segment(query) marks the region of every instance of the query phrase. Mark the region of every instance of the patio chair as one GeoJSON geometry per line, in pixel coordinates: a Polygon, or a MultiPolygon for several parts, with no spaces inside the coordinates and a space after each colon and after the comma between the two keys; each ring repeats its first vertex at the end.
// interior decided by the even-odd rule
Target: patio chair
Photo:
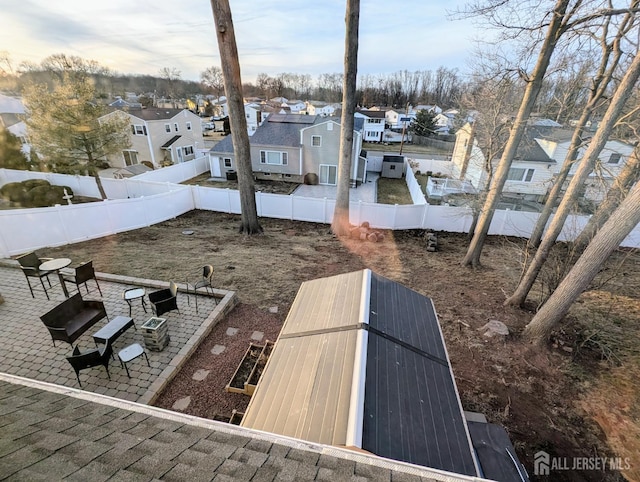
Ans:
{"type": "Polygon", "coordinates": [[[187,294],[187,298],[188,304],[190,304],[189,300],[191,291],[192,289],[195,299],[196,312],[198,312],[198,301],[197,290],[201,288],[206,288],[207,293],[210,293],[214,300],[214,303],[217,304],[217,300],[214,295],[212,283],[212,278],[214,273],[214,269],[212,265],[205,265],[199,273],[198,275],[186,278],[187,294]]]}
{"type": "Polygon", "coordinates": [[[109,368],[108,366],[113,354],[111,343],[108,342],[98,348],[92,349],[85,352],[81,353],[77,345],[71,355],[66,358],[73,368],[76,374],[79,385],[82,386],[79,376],[79,372],[82,370],[94,367],[101,365],[105,367],[109,380],[110,380],[109,368]]]}
{"type": "Polygon", "coordinates": [[[102,297],[102,293],[96,277],[94,267],[93,269],[92,261],[89,261],[82,264],[75,269],[73,274],[67,274],[62,276],[65,282],[69,282],[76,285],[78,292],[80,292],[79,286],[83,283],[89,295],[89,289],[86,281],[93,279],[94,280],[100,294],[102,297]]]}
{"type": "Polygon", "coordinates": [[[177,285],[171,280],[169,288],[168,288],[149,293],[148,296],[155,314],[158,317],[167,312],[174,310],[177,310],[180,314],[177,304],[177,285]]]}
{"type": "Polygon", "coordinates": [[[32,297],[35,298],[34,291],[29,279],[30,277],[39,278],[48,301],[50,299],[45,285],[42,278],[46,278],[50,289],[52,286],[48,276],[53,271],[45,271],[38,269],[43,262],[53,259],[51,258],[39,258],[35,252],[30,252],[16,258],[26,278],[32,297]]]}

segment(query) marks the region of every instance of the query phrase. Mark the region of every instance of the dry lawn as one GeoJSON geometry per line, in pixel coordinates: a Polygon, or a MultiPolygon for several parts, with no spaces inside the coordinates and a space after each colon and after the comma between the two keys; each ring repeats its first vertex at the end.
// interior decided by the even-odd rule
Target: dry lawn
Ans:
{"type": "MultiPolygon", "coordinates": [[[[640,322],[640,253],[617,253],[604,276],[609,281],[581,298],[566,325],[546,348],[538,349],[521,340],[519,334],[532,315],[529,311],[503,307],[504,297],[512,291],[520,274],[521,240],[490,238],[485,246],[482,269],[472,270],[459,266],[467,244],[465,235],[439,233],[439,252],[427,252],[421,231],[388,232],[382,244],[336,239],[325,225],[263,218],[264,235],[249,237],[238,235],[238,216],[196,210],[176,219],[147,228],[64,247],[40,250],[42,256],[66,256],[76,259],[93,259],[98,271],[166,280],[181,280],[206,262],[215,265],[215,285],[238,293],[243,309],[261,312],[278,305],[280,324],[302,281],[356,270],[367,267],[432,298],[440,319],[464,408],[485,413],[490,420],[505,425],[523,462],[531,472],[534,453],[541,449],[561,457],[628,456],[635,471],[626,473],[638,481],[640,444],[638,436],[640,399],[637,377],[640,373],[637,351],[640,322]],[[513,334],[506,340],[486,340],[477,329],[493,318],[508,324],[513,334]],[[194,230],[194,235],[181,234],[186,230],[194,230]]],[[[552,480],[620,480],[619,472],[557,472],[552,480]]]]}

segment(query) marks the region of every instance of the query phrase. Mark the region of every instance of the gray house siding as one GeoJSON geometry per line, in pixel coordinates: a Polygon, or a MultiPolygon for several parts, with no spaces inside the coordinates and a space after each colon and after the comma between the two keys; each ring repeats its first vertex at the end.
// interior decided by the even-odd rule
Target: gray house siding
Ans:
{"type": "Polygon", "coordinates": [[[304,160],[303,171],[304,174],[309,173],[320,174],[319,169],[319,165],[328,165],[337,166],[339,161],[340,125],[332,121],[329,121],[303,129],[301,132],[302,136],[302,155],[304,160]],[[313,146],[314,138],[320,140],[320,146],[313,146]]]}

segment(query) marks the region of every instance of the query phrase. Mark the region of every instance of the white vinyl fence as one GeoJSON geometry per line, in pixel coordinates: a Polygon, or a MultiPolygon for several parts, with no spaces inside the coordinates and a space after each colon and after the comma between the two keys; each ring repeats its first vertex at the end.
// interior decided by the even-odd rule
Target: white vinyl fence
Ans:
{"type": "MultiPolygon", "coordinates": [[[[240,193],[235,190],[181,185],[165,182],[144,181],[137,178],[118,180],[104,179],[107,192],[118,193],[113,199],[101,202],[30,209],[0,210],[0,257],[7,257],[48,246],[58,246],[101,237],[158,223],[175,217],[194,209],[199,209],[240,214],[240,193]]],[[[350,220],[354,225],[366,221],[373,227],[384,229],[426,229],[449,232],[467,232],[472,220],[471,212],[466,208],[422,204],[410,205],[389,205],[355,202],[350,205],[350,220]]],[[[323,223],[328,224],[332,219],[335,203],[332,199],[308,198],[257,192],[256,199],[259,216],[323,223]]],[[[497,210],[488,234],[528,237],[538,217],[537,213],[497,210]]],[[[56,184],[68,185],[78,193],[90,191],[95,179],[76,176],[52,177],[56,184]]],[[[588,220],[588,216],[575,216],[569,218],[561,235],[560,240],[573,239],[588,220]]],[[[25,179],[54,175],[35,176],[33,172],[0,170],[0,186],[28,174],[25,179]]],[[[621,245],[627,247],[640,247],[640,226],[636,228],[621,245]]]]}
{"type": "Polygon", "coordinates": [[[170,166],[164,168],[146,172],[142,174],[135,176],[135,179],[149,181],[165,182],[180,183],[209,171],[209,161],[208,156],[203,156],[192,160],[170,166]]]}

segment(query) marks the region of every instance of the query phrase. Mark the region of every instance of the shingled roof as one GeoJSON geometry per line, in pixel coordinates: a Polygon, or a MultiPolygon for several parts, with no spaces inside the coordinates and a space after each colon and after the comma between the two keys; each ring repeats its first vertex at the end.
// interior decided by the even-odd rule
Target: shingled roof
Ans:
{"type": "Polygon", "coordinates": [[[82,391],[0,373],[0,425],[2,429],[0,440],[0,479],[31,480],[205,480],[273,480],[392,481],[477,481],[481,479],[440,472],[354,452],[273,435],[82,391]]]}

